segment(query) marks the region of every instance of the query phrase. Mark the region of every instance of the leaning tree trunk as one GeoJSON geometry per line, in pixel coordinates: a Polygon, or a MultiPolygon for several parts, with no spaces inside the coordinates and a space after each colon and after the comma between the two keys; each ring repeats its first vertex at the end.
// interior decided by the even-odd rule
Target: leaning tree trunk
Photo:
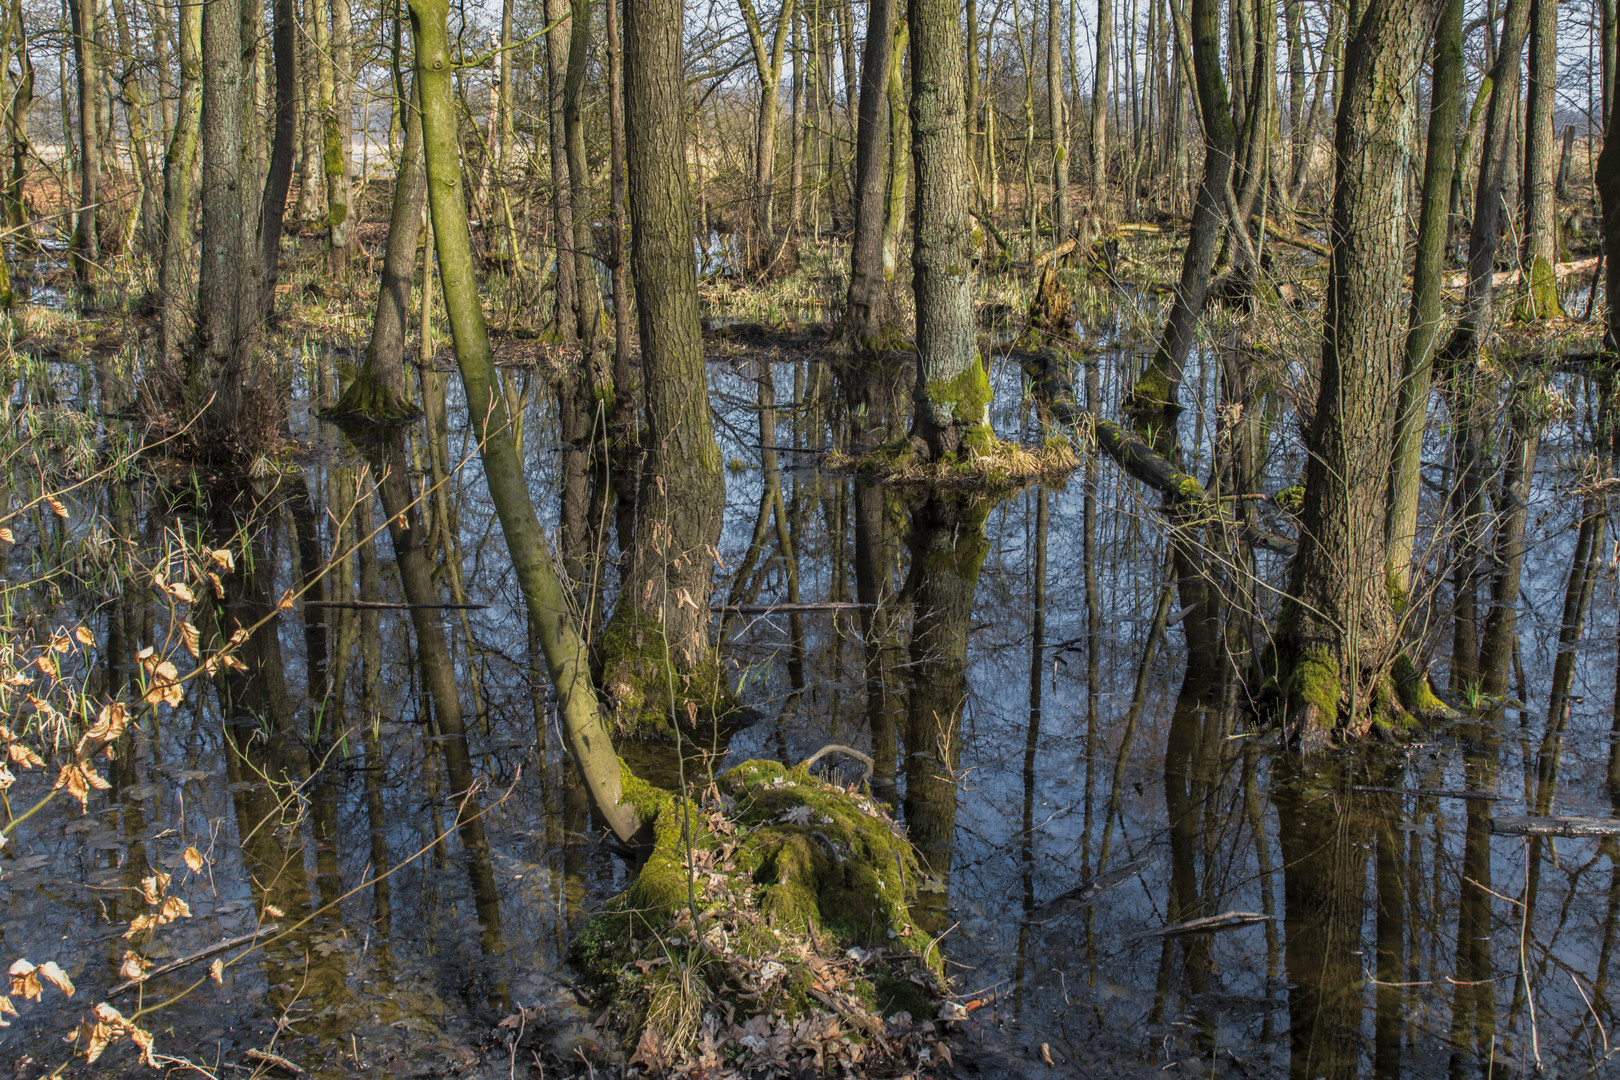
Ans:
{"type": "Polygon", "coordinates": [[[617,836],[627,841],[641,830],[642,816],[624,800],[621,770],[589,678],[588,649],[573,627],[547,539],[538,522],[497,379],[478,294],[461,179],[453,73],[447,28],[448,0],[410,0],[410,13],[416,48],[416,84],[422,111],[423,146],[432,220],[446,310],[466,396],[470,426],[479,446],[487,485],[530,616],[530,626],[538,636],[557,695],[565,736],[597,809],[617,836]]]}
{"type": "Polygon", "coordinates": [[[1399,646],[1386,573],[1384,512],[1402,360],[1401,305],[1406,183],[1412,115],[1412,86],[1439,0],[1370,0],[1348,50],[1336,139],[1337,182],[1331,221],[1331,257],[1319,391],[1307,442],[1307,468],[1298,548],[1290,568],[1290,586],[1279,632],[1288,720],[1293,733],[1315,743],[1336,727],[1342,713],[1353,733],[1365,732],[1380,708],[1397,708],[1384,687],[1399,646]]]}
{"type": "Polygon", "coordinates": [[[721,458],[712,428],[697,301],[696,269],[687,183],[681,0],[627,0],[625,7],[624,60],[629,208],[645,399],[645,459],[636,509],[635,540],[624,585],[603,641],[603,681],[626,722],[726,708],[729,697],[710,635],[709,599],[725,494],[721,458]]]}
{"type": "Polygon", "coordinates": [[[952,0],[912,0],[910,15],[912,78],[911,115],[916,196],[914,213],[913,280],[916,314],[917,376],[914,391],[914,437],[921,440],[928,458],[937,460],[957,451],[969,431],[987,426],[991,387],[977,352],[973,310],[972,240],[969,201],[971,191],[964,112],[961,31],[959,12],[952,0]]]}
{"type": "Polygon", "coordinates": [[[1220,29],[1220,0],[1192,0],[1190,33],[1194,75],[1205,136],[1204,173],[1194,206],[1190,234],[1172,307],[1151,363],[1131,391],[1131,405],[1139,411],[1172,413],[1179,408],[1179,388],[1185,363],[1196,341],[1197,324],[1206,303],[1233,171],[1237,137],[1221,63],[1220,29]]]}

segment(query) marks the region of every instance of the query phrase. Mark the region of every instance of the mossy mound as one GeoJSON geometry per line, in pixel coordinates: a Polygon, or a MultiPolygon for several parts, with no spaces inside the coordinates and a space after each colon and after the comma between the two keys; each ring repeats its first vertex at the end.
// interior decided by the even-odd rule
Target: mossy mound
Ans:
{"type": "Polygon", "coordinates": [[[321,411],[322,418],[341,424],[392,424],[413,422],[422,413],[376,376],[367,363],[355,376],[344,390],[335,404],[321,411]]]}
{"type": "Polygon", "coordinates": [[[673,664],[661,625],[654,619],[626,611],[627,605],[618,605],[604,632],[596,655],[597,679],[618,732],[634,737],[654,737],[673,734],[674,725],[716,721],[737,711],[738,702],[730,687],[717,651],[712,652],[690,670],[683,671],[673,664]]]}
{"type": "Polygon", "coordinates": [[[1035,447],[999,440],[987,425],[974,425],[965,430],[959,449],[934,462],[928,459],[926,447],[919,438],[905,437],[856,456],[833,452],[823,463],[826,471],[853,471],[865,478],[900,485],[923,485],[995,493],[1009,493],[1035,481],[1053,482],[1064,479],[1080,464],[1070,439],[1060,437],[1050,438],[1035,447]]]}
{"type": "Polygon", "coordinates": [[[909,915],[921,874],[916,855],[891,818],[871,798],[825,783],[803,768],[750,760],[719,776],[701,803],[640,785],[626,793],[655,812],[653,848],[634,882],[591,920],[576,942],[576,957],[607,1008],[605,1023],[638,1059],[668,1067],[718,1052],[735,1060],[776,1054],[758,1028],[813,1032],[816,1045],[830,1044],[838,1056],[869,1063],[901,1052],[890,1019],[930,1018],[947,991],[939,949],[909,915]]]}

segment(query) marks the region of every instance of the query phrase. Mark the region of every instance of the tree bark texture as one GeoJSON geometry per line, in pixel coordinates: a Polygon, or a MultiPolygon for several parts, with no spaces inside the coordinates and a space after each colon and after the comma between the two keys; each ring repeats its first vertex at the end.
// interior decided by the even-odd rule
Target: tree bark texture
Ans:
{"type": "Polygon", "coordinates": [[[969,213],[970,182],[963,101],[962,38],[959,10],[951,0],[912,0],[910,20],[912,77],[911,117],[915,187],[913,257],[913,287],[916,311],[917,377],[914,392],[914,435],[922,440],[929,457],[937,459],[956,451],[966,431],[987,421],[990,387],[977,352],[973,310],[972,224],[969,213]]]}
{"type": "Polygon", "coordinates": [[[1307,436],[1308,458],[1299,545],[1290,568],[1290,588],[1282,619],[1290,718],[1297,733],[1315,739],[1333,728],[1345,704],[1353,732],[1365,731],[1374,717],[1372,694],[1399,647],[1386,574],[1384,513],[1402,361],[1401,304],[1406,186],[1415,110],[1414,81],[1438,5],[1437,0],[1369,0],[1348,50],[1336,139],[1337,182],[1330,228],[1332,256],[1325,309],[1321,376],[1314,418],[1307,436]]]}

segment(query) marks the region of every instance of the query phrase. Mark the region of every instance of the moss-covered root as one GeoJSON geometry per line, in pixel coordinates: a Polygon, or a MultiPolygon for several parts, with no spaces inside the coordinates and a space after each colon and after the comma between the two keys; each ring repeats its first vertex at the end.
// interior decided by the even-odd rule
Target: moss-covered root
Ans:
{"type": "Polygon", "coordinates": [[[1515,318],[1520,321],[1563,317],[1563,313],[1559,299],[1556,273],[1553,264],[1544,256],[1538,256],[1533,260],[1529,274],[1528,289],[1515,308],[1515,318]]]}
{"type": "Polygon", "coordinates": [[[1307,751],[1321,748],[1326,745],[1337,725],[1342,693],[1339,667],[1329,653],[1320,649],[1308,651],[1294,666],[1283,681],[1286,733],[1289,742],[1307,751]]]}
{"type": "Polygon", "coordinates": [[[635,881],[588,924],[577,944],[577,957],[609,1006],[609,1021],[626,1045],[657,1045],[666,1061],[677,1061],[694,1050],[701,1031],[730,1031],[758,1016],[790,1019],[819,1015],[840,1023],[850,1039],[883,1043],[881,1018],[903,1011],[919,1018],[930,1016],[946,989],[938,945],[910,917],[920,873],[913,848],[877,803],[775,762],[749,761],[720,776],[706,806],[653,789],[626,775],[624,791],[640,812],[652,814],[654,844],[635,881]]]}
{"type": "Polygon", "coordinates": [[[729,685],[717,649],[690,670],[680,671],[672,662],[663,631],[657,620],[638,613],[628,613],[629,605],[620,604],[607,625],[597,653],[598,682],[617,730],[632,736],[654,736],[672,732],[672,724],[719,719],[735,711],[739,704],[729,685]]]}
{"type": "Polygon", "coordinates": [[[1412,716],[1421,719],[1435,719],[1455,715],[1455,711],[1434,693],[1426,672],[1419,668],[1408,653],[1404,651],[1397,656],[1390,673],[1400,705],[1412,716]]]}
{"type": "Polygon", "coordinates": [[[420,411],[375,375],[368,362],[352,379],[335,404],[322,411],[322,417],[335,422],[372,423],[383,424],[411,422],[420,415],[420,411]]]}

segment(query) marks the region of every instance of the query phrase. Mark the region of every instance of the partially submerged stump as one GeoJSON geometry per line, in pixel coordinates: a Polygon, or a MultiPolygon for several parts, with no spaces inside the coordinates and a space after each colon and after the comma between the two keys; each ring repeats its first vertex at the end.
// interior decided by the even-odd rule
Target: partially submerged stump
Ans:
{"type": "Polygon", "coordinates": [[[659,1068],[695,1063],[716,1052],[742,1064],[753,1055],[763,1064],[792,1050],[792,1032],[814,1033],[802,1052],[867,1065],[902,1054],[894,1032],[931,1017],[946,992],[939,949],[929,935],[919,930],[909,914],[921,873],[915,852],[894,822],[873,800],[771,761],[748,761],[719,776],[701,805],[627,777],[626,793],[654,823],[655,845],[634,882],[589,923],[576,944],[579,960],[607,1008],[605,1022],[637,1060],[659,1068]]]}

